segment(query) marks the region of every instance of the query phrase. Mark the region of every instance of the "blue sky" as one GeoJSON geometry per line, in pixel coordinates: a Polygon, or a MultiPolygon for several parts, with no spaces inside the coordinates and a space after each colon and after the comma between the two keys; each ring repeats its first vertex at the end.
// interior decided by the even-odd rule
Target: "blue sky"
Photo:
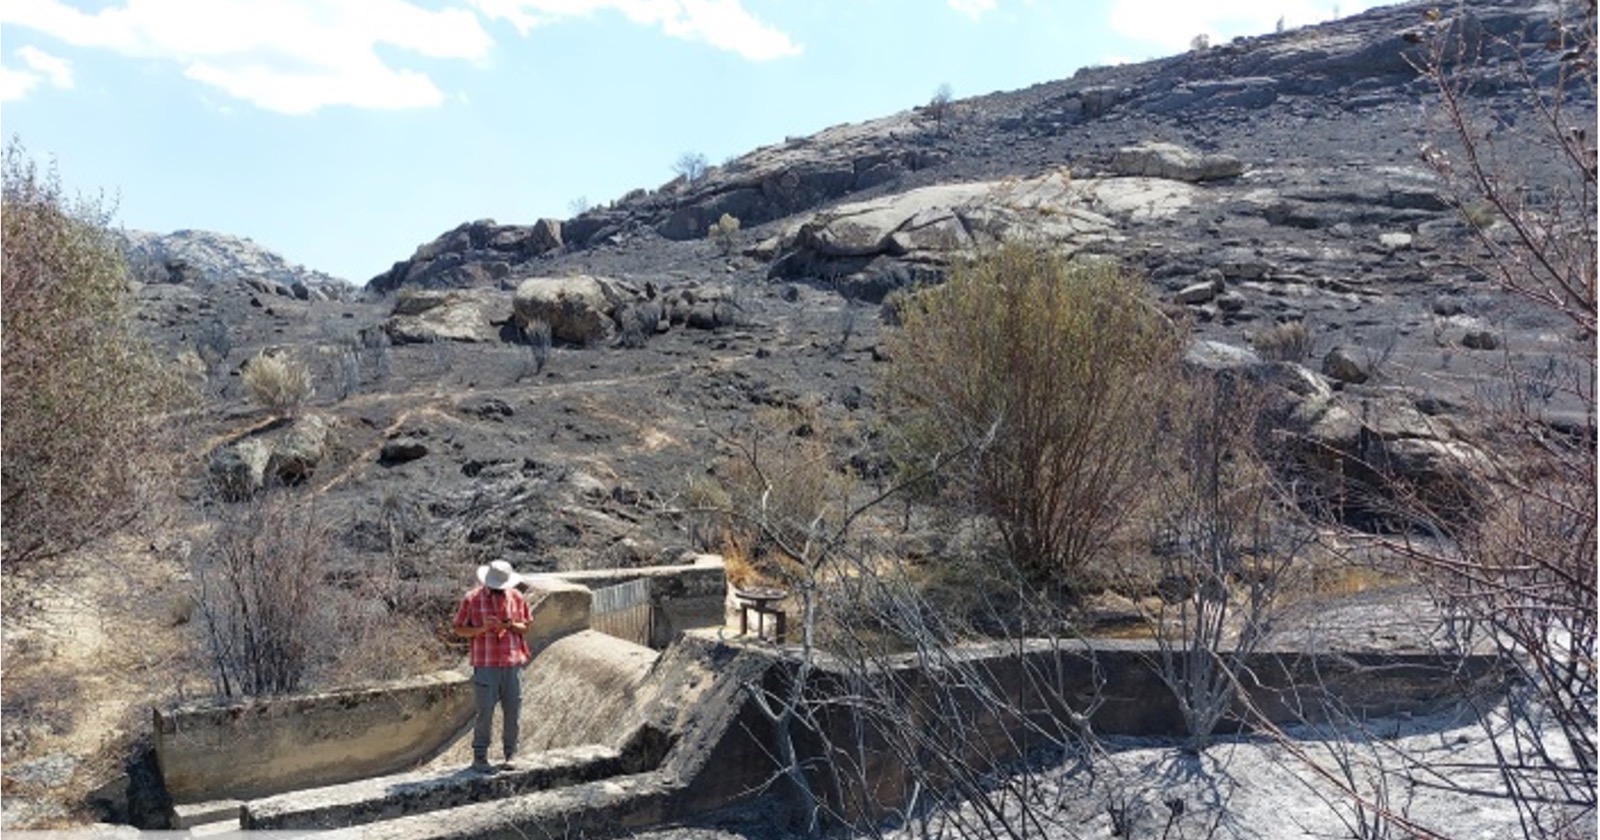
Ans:
{"type": "Polygon", "coordinates": [[[0,5],[0,129],[42,161],[54,159],[69,190],[112,194],[125,227],[161,231],[198,227],[248,237],[294,261],[361,284],[459,222],[488,217],[507,224],[568,217],[575,202],[606,203],[633,188],[660,186],[684,152],[700,152],[713,164],[772,142],[925,104],[942,84],[958,99],[1068,77],[1081,66],[1148,59],[1181,51],[1201,32],[1215,42],[1323,20],[1377,4],[1366,0],[424,0],[5,0],[0,5]]]}

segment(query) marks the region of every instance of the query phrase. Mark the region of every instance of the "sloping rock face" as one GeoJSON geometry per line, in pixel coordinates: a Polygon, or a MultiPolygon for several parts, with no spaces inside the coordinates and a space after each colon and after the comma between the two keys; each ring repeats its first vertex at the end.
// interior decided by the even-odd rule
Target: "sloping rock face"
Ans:
{"type": "MultiPolygon", "coordinates": [[[[1084,69],[1068,79],[956,102],[943,121],[913,110],[759,148],[697,179],[635,192],[560,224],[561,245],[522,261],[490,246],[501,226],[473,222],[424,247],[403,267],[458,283],[512,288],[530,277],[603,276],[617,295],[595,309],[574,347],[638,346],[617,337],[647,335],[662,353],[712,354],[731,370],[706,369],[689,404],[729,409],[812,402],[870,412],[878,318],[858,318],[851,307],[906,286],[937,281],[958,255],[1010,237],[1043,238],[1084,257],[1114,259],[1147,279],[1151,292],[1205,344],[1207,361],[1253,371],[1293,362],[1297,391],[1280,419],[1303,463],[1334,476],[1329,495],[1360,496],[1360,487],[1338,483],[1380,464],[1451,493],[1480,466],[1465,417],[1481,395],[1505,391],[1504,360],[1560,371],[1577,347],[1562,317],[1512,302],[1467,258],[1478,246],[1446,186],[1418,157],[1421,144],[1445,142],[1435,121],[1438,93],[1413,67],[1428,20],[1421,7],[1390,7],[1333,23],[1230,43],[1142,64],[1084,69]],[[748,249],[728,256],[706,239],[706,227],[725,213],[738,217],[748,249]],[[1306,339],[1289,356],[1263,338],[1282,325],[1303,325],[1306,339]],[[1395,408],[1395,388],[1411,389],[1410,412],[1395,408]],[[711,336],[676,335],[678,325],[714,329],[711,336]]],[[[1468,32],[1518,40],[1534,77],[1546,81],[1560,68],[1560,55],[1545,50],[1548,8],[1507,0],[1477,0],[1468,32]]],[[[1516,113],[1526,105],[1510,82],[1484,80],[1472,90],[1473,106],[1487,113],[1516,113]]],[[[1542,414],[1587,429],[1588,407],[1555,388],[1542,414]]],[[[1593,93],[1580,91],[1564,106],[1575,125],[1593,121],[1593,93]]],[[[1534,181],[1563,174],[1548,167],[1529,172],[1534,181]]],[[[587,360],[618,377],[607,356],[587,360]]],[[[373,288],[400,281],[392,271],[373,288]]]]}
{"type": "MultiPolygon", "coordinates": [[[[680,179],[653,191],[640,190],[562,224],[563,252],[616,260],[613,277],[647,271],[637,255],[666,241],[700,241],[723,212],[738,217],[753,246],[743,256],[766,262],[769,278],[809,282],[870,302],[905,284],[938,280],[951,255],[1006,235],[1044,233],[1067,248],[1112,256],[1149,276],[1159,293],[1182,304],[1203,330],[1236,330],[1283,321],[1343,322],[1354,309],[1387,309],[1401,301],[1387,283],[1436,283],[1434,293],[1472,300],[1485,279],[1457,258],[1472,242],[1436,175],[1418,161],[1417,149],[1438,131],[1419,116],[1437,92],[1413,68],[1428,19],[1415,9],[1391,8],[1320,26],[1254,38],[1137,65],[1085,69],[1070,79],[956,103],[943,121],[914,110],[758,149],[688,184],[680,179]],[[1023,185],[1041,193],[1034,208],[1019,207],[1006,192],[1023,185]],[[1055,183],[1070,166],[1071,187],[1055,183]],[[1045,224],[1053,212],[1070,228],[1045,224]]],[[[480,222],[427,245],[404,271],[443,271],[451,283],[511,283],[537,272],[462,241],[488,240],[480,222]],[[433,269],[415,265],[445,239],[456,243],[433,269]]],[[[1469,33],[1520,39],[1536,79],[1559,72],[1559,57],[1541,46],[1551,34],[1546,10],[1503,0],[1476,2],[1469,33]]],[[[1466,352],[1501,343],[1477,309],[1450,328],[1466,352]]],[[[1396,310],[1361,320],[1407,329],[1412,318],[1396,310]]],[[[1515,97],[1506,82],[1475,87],[1479,97],[1515,97]]],[[[1593,111],[1592,100],[1568,105],[1578,122],[1593,111]]],[[[390,288],[402,279],[393,271],[371,287],[390,288]]]]}
{"type": "Polygon", "coordinates": [[[564,230],[570,242],[582,245],[603,245],[644,230],[674,241],[705,239],[708,227],[726,213],[738,218],[745,227],[780,219],[854,193],[896,182],[908,174],[933,169],[948,160],[949,150],[941,147],[939,136],[927,130],[932,121],[913,112],[903,113],[866,123],[832,127],[810,137],[795,138],[751,152],[689,184],[680,178],[653,192],[636,191],[612,207],[594,210],[566,223],[564,230]]]}
{"type": "Polygon", "coordinates": [[[999,242],[1017,240],[1049,243],[1064,253],[1120,239],[1117,223],[1104,212],[1167,216],[1192,203],[1191,188],[1169,180],[1143,178],[1075,180],[1064,170],[1029,179],[938,185],[841,205],[817,214],[777,240],[780,255],[769,270],[772,277],[833,276],[842,294],[878,303],[892,289],[918,279],[939,276],[953,258],[999,242]]]}
{"type": "MultiPolygon", "coordinates": [[[[1005,177],[1035,178],[1069,163],[1079,178],[1132,175],[1209,185],[1229,180],[1209,204],[1230,214],[1243,211],[1276,227],[1319,230],[1376,225],[1407,227],[1373,234],[1417,234],[1418,224],[1445,221],[1450,208],[1431,173],[1416,163],[1417,106],[1434,91],[1415,71],[1427,18],[1415,9],[1385,8],[1339,22],[1234,42],[1143,64],[1083,69],[1071,79],[956,103],[944,120],[915,109],[877,120],[836,127],[755,150],[689,183],[680,178],[653,190],[639,190],[561,224],[544,219],[537,225],[561,234],[493,245],[504,226],[478,221],[449,232],[368,285],[378,292],[408,282],[466,285],[500,280],[521,258],[506,258],[507,250],[530,254],[609,248],[637,242],[701,240],[724,212],[740,219],[744,230],[828,209],[844,200],[852,204],[948,182],[980,182],[1005,177]],[[1346,119],[1360,123],[1350,136],[1340,136],[1346,119]],[[1307,120],[1326,121],[1307,134],[1307,120]]],[[[1539,48],[1551,35],[1547,8],[1501,0],[1476,2],[1467,37],[1504,36],[1527,43],[1534,77],[1546,80],[1559,70],[1559,57],[1539,48]]],[[[1167,226],[1226,240],[1200,214],[1171,217],[1167,226]]],[[[1173,236],[1172,240],[1199,244],[1194,236],[1173,236]]],[[[1454,235],[1442,225],[1433,237],[1454,235]]]]}
{"type": "Polygon", "coordinates": [[[367,285],[369,292],[382,295],[407,287],[425,289],[456,288],[491,285],[508,277],[514,269],[535,257],[563,248],[562,224],[554,220],[542,219],[531,225],[501,225],[491,219],[465,223],[418,248],[409,259],[396,262],[389,271],[370,280],[367,285]]]}
{"type": "Polygon", "coordinates": [[[275,293],[304,300],[350,297],[356,288],[347,281],[294,263],[246,238],[204,230],[182,230],[167,234],[131,230],[121,232],[125,249],[136,278],[142,282],[183,284],[216,283],[238,279],[259,284],[275,293]]]}

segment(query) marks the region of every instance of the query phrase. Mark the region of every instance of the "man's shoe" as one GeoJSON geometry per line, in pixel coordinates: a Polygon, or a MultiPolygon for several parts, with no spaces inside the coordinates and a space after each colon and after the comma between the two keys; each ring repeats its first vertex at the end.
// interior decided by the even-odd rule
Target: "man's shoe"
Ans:
{"type": "Polygon", "coordinates": [[[472,770],[487,775],[491,775],[499,772],[499,767],[491,764],[485,759],[474,760],[470,768],[472,770]]]}

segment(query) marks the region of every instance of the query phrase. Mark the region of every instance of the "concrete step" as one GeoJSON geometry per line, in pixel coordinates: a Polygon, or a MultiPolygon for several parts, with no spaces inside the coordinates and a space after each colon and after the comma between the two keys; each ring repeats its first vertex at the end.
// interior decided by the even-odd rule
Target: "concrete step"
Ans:
{"type": "Polygon", "coordinates": [[[625,836],[629,831],[654,826],[693,814],[705,808],[674,774],[660,770],[621,776],[387,819],[378,822],[337,829],[316,835],[317,840],[369,840],[378,836],[387,840],[431,840],[469,837],[514,840],[533,838],[602,836],[625,836]]]}
{"type": "Polygon", "coordinates": [[[231,835],[243,833],[239,819],[236,817],[232,819],[201,824],[188,827],[188,836],[197,838],[204,837],[216,840],[231,835]]]}
{"type": "Polygon", "coordinates": [[[243,802],[236,799],[226,799],[205,802],[174,804],[173,828],[181,830],[230,819],[235,829],[240,825],[239,821],[243,802]]]}
{"type": "Polygon", "coordinates": [[[249,801],[243,804],[242,824],[250,830],[322,830],[349,827],[583,783],[620,775],[630,770],[622,752],[609,746],[589,745],[533,753],[492,774],[484,774],[463,766],[452,770],[426,771],[384,776],[337,785],[296,791],[249,801]]]}

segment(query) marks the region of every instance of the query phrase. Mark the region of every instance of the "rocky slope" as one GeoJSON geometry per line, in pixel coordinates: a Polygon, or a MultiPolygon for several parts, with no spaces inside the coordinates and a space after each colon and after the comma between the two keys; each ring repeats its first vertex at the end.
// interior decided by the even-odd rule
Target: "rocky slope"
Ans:
{"type": "MultiPolygon", "coordinates": [[[[1502,294],[1470,258],[1475,246],[1454,194],[1418,157],[1424,144],[1450,145],[1435,119],[1437,94],[1412,66],[1429,34],[1428,6],[1412,4],[1137,65],[1083,70],[1070,79],[957,102],[941,120],[918,109],[755,150],[695,180],[639,191],[570,220],[463,222],[367,283],[367,301],[322,301],[256,287],[149,287],[147,314],[175,348],[226,335],[226,369],[266,346],[295,351],[317,368],[314,440],[325,441],[326,459],[277,477],[308,476],[348,525],[354,555],[380,550],[372,523],[403,508],[406,538],[437,552],[450,540],[536,568],[661,562],[701,545],[680,507],[689,480],[713,464],[727,434],[761,406],[791,406],[870,427],[881,321],[876,305],[897,288],[937,279],[953,257],[985,243],[1023,237],[1118,260],[1142,273],[1173,314],[1193,326],[1195,365],[1246,369],[1279,385],[1282,421],[1305,445],[1306,466],[1357,475],[1373,462],[1390,462],[1424,483],[1468,481],[1485,456],[1468,441],[1486,402],[1505,398],[1506,364],[1562,377],[1586,351],[1562,317],[1502,294]],[[718,244],[704,233],[725,212],[744,222],[735,242],[718,244]],[[1283,349],[1282,326],[1305,327],[1302,341],[1283,349]]],[[[1488,0],[1473,5],[1478,31],[1520,39],[1534,76],[1546,80],[1559,67],[1544,6],[1488,0]]],[[[271,458],[277,427],[195,455],[256,485],[275,480],[267,463],[303,464],[300,456],[271,458]]],[[[1572,428],[1593,422],[1585,397],[1550,388],[1541,410],[1551,423],[1572,428]]],[[[1480,84],[1474,105],[1501,115],[1521,106],[1515,86],[1480,84]]],[[[1568,103],[1571,120],[1593,122],[1593,90],[1568,103]]],[[[237,378],[212,379],[222,405],[239,405],[237,378]]],[[[1529,156],[1534,178],[1559,179],[1561,170],[1529,156]]]]}
{"type": "Polygon", "coordinates": [[[124,241],[126,252],[138,278],[144,282],[197,283],[220,283],[238,279],[275,284],[297,297],[349,297],[353,290],[349,281],[294,263],[246,238],[204,230],[182,230],[165,234],[133,230],[119,231],[124,241]]]}
{"type": "MultiPolygon", "coordinates": [[[[795,434],[828,429],[840,462],[871,480],[882,462],[874,432],[885,299],[901,288],[935,280],[966,249],[1012,238],[1045,239],[1085,257],[1112,257],[1141,273],[1172,315],[1191,326],[1195,367],[1238,369],[1275,386],[1278,416],[1309,471],[1362,481],[1361,466],[1382,458],[1426,486],[1469,480],[1486,454],[1477,448],[1486,408],[1517,398],[1555,429],[1593,428],[1592,383],[1571,394],[1556,385],[1581,373],[1593,350],[1562,317],[1504,294],[1475,263],[1475,242],[1450,190],[1418,156],[1424,144],[1452,147],[1437,120],[1437,93],[1410,65],[1431,25],[1423,3],[1134,65],[1086,69],[1071,78],[957,102],[943,119],[917,109],[756,149],[690,184],[680,179],[565,220],[469,221],[420,246],[354,297],[245,241],[213,234],[130,235],[132,251],[161,268],[138,291],[141,320],[168,353],[190,359],[209,404],[196,417],[187,457],[194,474],[181,524],[152,551],[180,567],[215,523],[232,518],[259,487],[280,482],[310,498],[338,536],[329,558],[351,581],[373,576],[445,610],[479,561],[501,556],[526,571],[663,563],[718,543],[689,501],[755,417],[774,407],[796,410],[795,434]],[[292,418],[279,419],[247,402],[239,368],[260,352],[291,353],[312,367],[316,393],[292,418]],[[726,213],[742,221],[735,241],[716,243],[705,231],[726,213]],[[1511,393],[1511,369],[1532,373],[1536,391],[1511,393]],[[1282,325],[1304,326],[1304,340],[1284,350],[1282,325]]],[[[1484,0],[1471,3],[1482,31],[1516,37],[1535,77],[1547,82],[1562,57],[1545,49],[1550,4],[1484,0]]],[[[1508,133],[1526,105],[1515,86],[1484,81],[1470,103],[1508,133]]],[[[884,548],[907,557],[939,552],[947,536],[914,526],[884,548]]],[[[1564,104],[1574,126],[1594,125],[1592,87],[1564,104]]],[[[1536,183],[1559,184],[1562,169],[1529,153],[1520,160],[1536,183]]],[[[6,763],[33,757],[27,739],[6,736],[6,763]]]]}

